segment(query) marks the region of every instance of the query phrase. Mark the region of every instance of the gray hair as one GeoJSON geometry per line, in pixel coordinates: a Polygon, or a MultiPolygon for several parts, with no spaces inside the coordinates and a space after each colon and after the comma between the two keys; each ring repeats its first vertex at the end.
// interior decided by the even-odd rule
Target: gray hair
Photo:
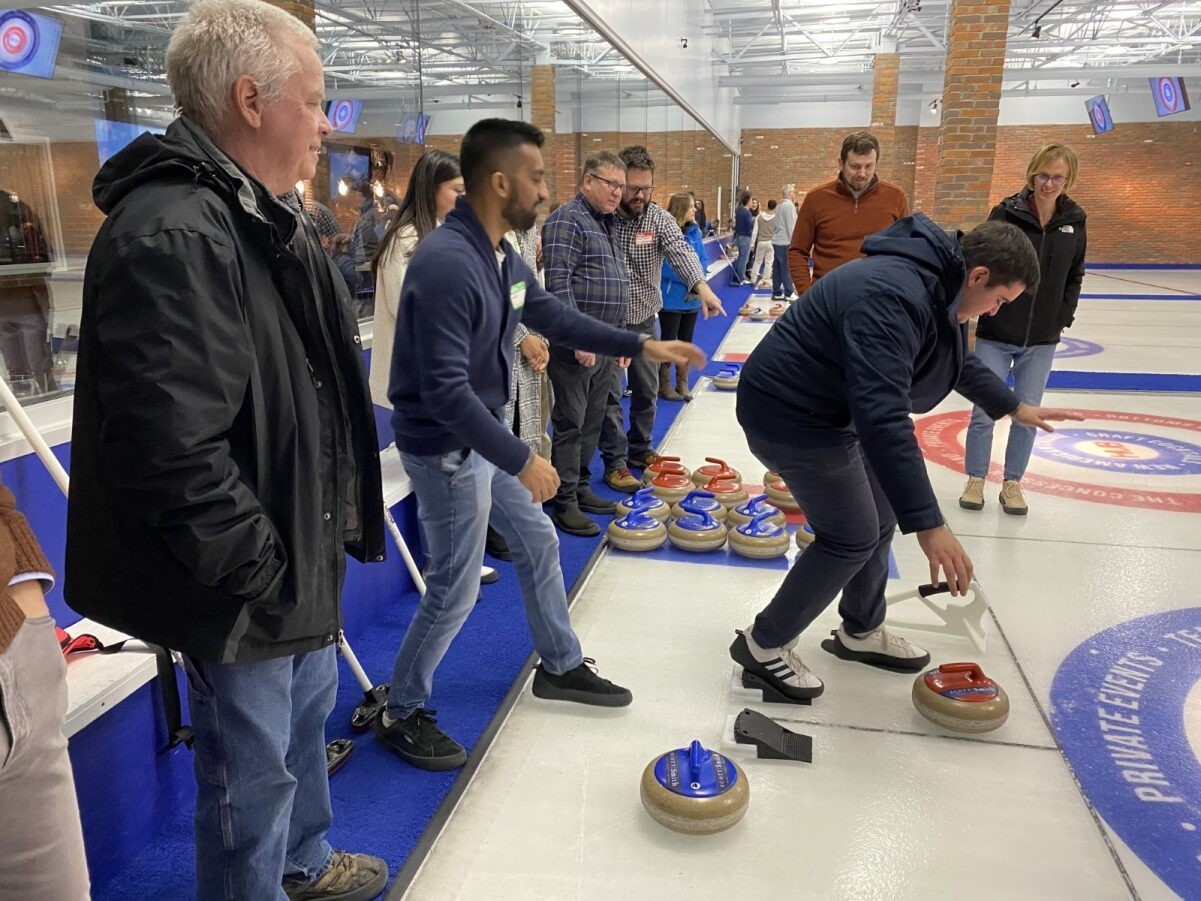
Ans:
{"type": "Polygon", "coordinates": [[[189,8],[170,38],[166,59],[167,76],[180,112],[193,120],[209,133],[215,132],[229,107],[231,86],[239,76],[249,75],[259,87],[267,103],[273,103],[282,96],[287,80],[301,68],[296,54],[285,45],[285,38],[290,37],[316,50],[317,42],[314,32],[297,18],[260,0],[199,0],[189,8]]]}
{"type": "Polygon", "coordinates": [[[599,175],[600,169],[604,167],[610,167],[615,170],[623,172],[627,171],[627,165],[621,157],[609,151],[600,151],[587,157],[582,168],[581,177],[588,174],[599,175]]]}
{"type": "Polygon", "coordinates": [[[787,198],[792,195],[795,195],[795,184],[790,183],[783,186],[781,190],[781,194],[782,198],[787,198]]]}

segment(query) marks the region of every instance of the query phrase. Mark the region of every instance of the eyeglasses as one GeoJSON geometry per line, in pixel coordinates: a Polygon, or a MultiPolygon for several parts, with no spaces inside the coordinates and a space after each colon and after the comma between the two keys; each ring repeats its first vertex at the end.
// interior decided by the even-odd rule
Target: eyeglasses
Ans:
{"type": "Polygon", "coordinates": [[[636,197],[640,194],[646,198],[650,198],[654,189],[654,184],[644,187],[639,187],[631,185],[625,185],[626,189],[632,197],[636,197]]]}
{"type": "Polygon", "coordinates": [[[1044,185],[1049,183],[1057,187],[1061,185],[1066,181],[1066,177],[1062,175],[1051,175],[1044,173],[1039,173],[1035,175],[1035,180],[1040,184],[1044,185]]]}
{"type": "Polygon", "coordinates": [[[611,191],[618,192],[623,191],[628,186],[623,183],[603,177],[595,173],[587,172],[585,174],[604,183],[611,191]]]}

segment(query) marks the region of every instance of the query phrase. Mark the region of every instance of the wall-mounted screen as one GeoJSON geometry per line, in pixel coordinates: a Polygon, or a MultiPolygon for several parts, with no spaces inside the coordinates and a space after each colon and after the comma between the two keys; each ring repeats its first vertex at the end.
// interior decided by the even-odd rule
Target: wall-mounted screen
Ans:
{"type": "Polygon", "coordinates": [[[1091,125],[1095,134],[1100,134],[1112,131],[1114,127],[1112,116],[1107,102],[1104,96],[1100,95],[1086,100],[1086,105],[1091,125]]]}
{"type": "Polygon", "coordinates": [[[1180,77],[1151,77],[1149,81],[1157,113],[1161,117],[1176,114],[1191,109],[1183,81],[1180,77]]]}
{"type": "Polygon", "coordinates": [[[345,99],[338,99],[330,102],[327,106],[326,113],[335,132],[354,134],[356,130],[363,105],[361,100],[345,99]]]}
{"type": "Polygon", "coordinates": [[[59,45],[63,29],[62,23],[55,19],[23,10],[10,10],[0,13],[0,71],[48,79],[53,77],[59,45]]]}

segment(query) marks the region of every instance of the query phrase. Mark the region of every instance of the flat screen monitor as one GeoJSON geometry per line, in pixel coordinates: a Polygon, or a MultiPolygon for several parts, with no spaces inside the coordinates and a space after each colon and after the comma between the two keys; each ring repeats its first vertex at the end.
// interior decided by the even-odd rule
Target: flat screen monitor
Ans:
{"type": "Polygon", "coordinates": [[[335,132],[347,134],[355,134],[363,105],[361,100],[345,99],[338,99],[330,102],[327,106],[326,113],[335,132]]]}
{"type": "Polygon", "coordinates": [[[0,13],[0,71],[48,79],[53,77],[63,26],[58,20],[23,10],[9,10],[0,13]]]}
{"type": "Polygon", "coordinates": [[[1095,134],[1100,134],[1112,131],[1114,127],[1112,116],[1106,98],[1100,95],[1086,100],[1086,105],[1091,125],[1095,134]]]}
{"type": "Polygon", "coordinates": [[[1191,109],[1183,81],[1180,77],[1151,77],[1149,81],[1158,117],[1173,115],[1191,109]]]}
{"type": "Polygon", "coordinates": [[[359,184],[369,179],[370,173],[370,153],[366,148],[331,147],[329,149],[330,181],[330,195],[332,200],[353,194],[359,184]]]}
{"type": "Polygon", "coordinates": [[[138,124],[96,119],[94,123],[99,161],[101,165],[143,133],[164,134],[164,128],[138,124]]]}

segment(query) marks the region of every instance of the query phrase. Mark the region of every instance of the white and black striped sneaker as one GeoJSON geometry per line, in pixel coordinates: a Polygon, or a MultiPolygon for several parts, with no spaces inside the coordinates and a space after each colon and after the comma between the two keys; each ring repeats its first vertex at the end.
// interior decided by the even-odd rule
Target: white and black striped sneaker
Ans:
{"type": "Polygon", "coordinates": [[[744,631],[739,631],[729,650],[732,659],[746,670],[764,680],[783,695],[798,700],[814,699],[824,692],[824,683],[810,671],[793,649],[797,643],[796,639],[781,648],[761,648],[751,636],[751,626],[744,631]]]}

